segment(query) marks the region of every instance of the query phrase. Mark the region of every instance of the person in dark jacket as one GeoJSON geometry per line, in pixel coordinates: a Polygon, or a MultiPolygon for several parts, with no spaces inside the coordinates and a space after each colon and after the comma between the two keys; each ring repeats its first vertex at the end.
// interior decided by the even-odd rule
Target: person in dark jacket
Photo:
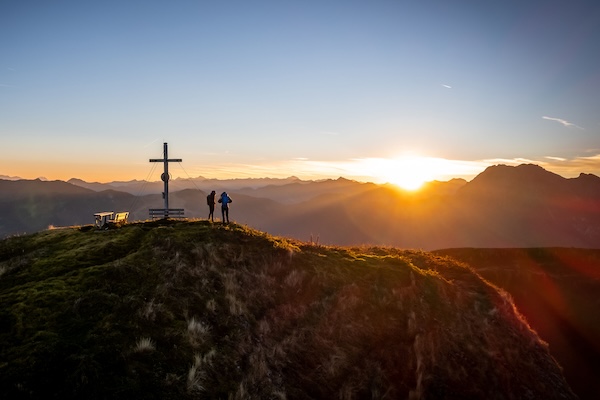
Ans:
{"type": "Polygon", "coordinates": [[[208,219],[212,222],[214,222],[214,214],[215,202],[215,198],[216,192],[213,190],[207,197],[207,204],[209,207],[209,212],[208,219]]]}
{"type": "Polygon", "coordinates": [[[232,204],[232,200],[229,195],[225,192],[223,192],[220,197],[218,201],[221,205],[221,206],[223,221],[225,224],[229,223],[229,206],[231,202],[232,204]]]}

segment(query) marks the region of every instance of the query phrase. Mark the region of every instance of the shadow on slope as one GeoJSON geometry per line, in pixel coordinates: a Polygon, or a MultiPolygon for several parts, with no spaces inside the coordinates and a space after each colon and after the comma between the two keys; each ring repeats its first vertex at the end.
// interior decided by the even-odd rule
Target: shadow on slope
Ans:
{"type": "Polygon", "coordinates": [[[447,255],[467,263],[487,280],[509,292],[512,296],[519,310],[543,339],[549,343],[550,350],[564,368],[565,376],[581,399],[597,399],[600,392],[600,384],[597,379],[600,374],[600,315],[597,311],[600,307],[600,249],[550,248],[531,248],[529,249],[451,249],[435,251],[434,253],[447,255]]]}

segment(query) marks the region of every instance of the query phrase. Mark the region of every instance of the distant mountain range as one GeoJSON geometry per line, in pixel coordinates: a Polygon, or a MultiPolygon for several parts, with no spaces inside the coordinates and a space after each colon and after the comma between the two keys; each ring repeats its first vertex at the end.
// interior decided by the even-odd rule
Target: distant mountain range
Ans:
{"type": "MultiPolygon", "coordinates": [[[[273,178],[226,179],[228,180],[209,179],[202,177],[197,177],[188,179],[180,178],[173,179],[169,181],[170,192],[188,189],[195,189],[209,192],[213,190],[223,191],[228,190],[248,190],[260,188],[267,186],[279,186],[294,183],[309,183],[313,181],[303,181],[296,177],[291,177],[283,179],[273,178]]],[[[137,180],[127,181],[115,181],[107,183],[87,182],[76,178],[72,178],[66,182],[82,187],[96,191],[113,190],[125,192],[138,196],[156,193],[161,193],[163,189],[163,181],[154,181],[150,182],[137,180]]]]}
{"type": "MultiPolygon", "coordinates": [[[[205,197],[212,190],[227,191],[234,200],[229,214],[232,220],[273,234],[326,244],[345,245],[387,245],[404,248],[434,249],[468,247],[550,247],[554,246],[600,248],[600,178],[589,174],[567,179],[531,164],[516,166],[499,165],[490,167],[469,182],[459,179],[443,182],[430,182],[420,191],[413,193],[400,190],[394,186],[358,182],[340,178],[336,180],[304,181],[294,177],[286,179],[256,179],[212,180],[201,178],[170,181],[170,208],[185,208],[186,218],[206,218],[208,212],[205,197]]],[[[70,182],[34,180],[0,181],[0,237],[45,229],[51,225],[57,226],[89,224],[93,222],[93,213],[101,211],[129,211],[133,220],[148,220],[148,208],[162,208],[162,182],[133,181],[129,182],[91,183],[71,178],[70,182]]],[[[218,208],[215,216],[221,217],[218,208]]]]}

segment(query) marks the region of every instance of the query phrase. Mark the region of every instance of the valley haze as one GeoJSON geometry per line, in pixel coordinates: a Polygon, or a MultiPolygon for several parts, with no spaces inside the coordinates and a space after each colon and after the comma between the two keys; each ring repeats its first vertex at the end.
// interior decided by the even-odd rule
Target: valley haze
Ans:
{"type": "MultiPolygon", "coordinates": [[[[413,192],[400,189],[394,185],[359,182],[342,178],[317,181],[306,181],[293,177],[285,179],[174,179],[170,181],[170,207],[184,209],[187,218],[207,218],[206,196],[211,190],[228,192],[234,200],[230,217],[237,222],[277,235],[335,245],[380,245],[429,250],[458,247],[540,247],[559,246],[589,248],[600,248],[600,177],[582,173],[576,178],[564,178],[531,163],[517,166],[497,165],[490,167],[470,181],[455,179],[444,182],[434,181],[413,192]]],[[[71,178],[69,182],[33,180],[0,180],[0,235],[4,236],[46,229],[50,226],[86,225],[93,222],[93,214],[102,211],[130,211],[130,220],[147,220],[149,208],[163,207],[163,183],[142,181],[93,183],[71,178]]],[[[218,206],[215,217],[221,218],[218,206]]]]}

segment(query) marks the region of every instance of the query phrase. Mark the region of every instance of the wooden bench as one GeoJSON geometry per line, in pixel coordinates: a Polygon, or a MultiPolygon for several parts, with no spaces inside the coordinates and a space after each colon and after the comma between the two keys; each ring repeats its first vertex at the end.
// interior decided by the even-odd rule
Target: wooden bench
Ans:
{"type": "Polygon", "coordinates": [[[184,209],[149,209],[149,214],[152,219],[161,218],[184,218],[184,209]]]}
{"type": "Polygon", "coordinates": [[[106,212],[99,212],[94,214],[96,227],[100,229],[107,229],[111,225],[119,225],[123,224],[127,222],[129,216],[129,212],[121,212],[115,213],[111,211],[106,212]]]}
{"type": "Polygon", "coordinates": [[[109,220],[109,223],[113,223],[117,224],[122,223],[126,223],[128,219],[129,215],[129,212],[119,212],[114,215],[114,218],[109,220]]]}

